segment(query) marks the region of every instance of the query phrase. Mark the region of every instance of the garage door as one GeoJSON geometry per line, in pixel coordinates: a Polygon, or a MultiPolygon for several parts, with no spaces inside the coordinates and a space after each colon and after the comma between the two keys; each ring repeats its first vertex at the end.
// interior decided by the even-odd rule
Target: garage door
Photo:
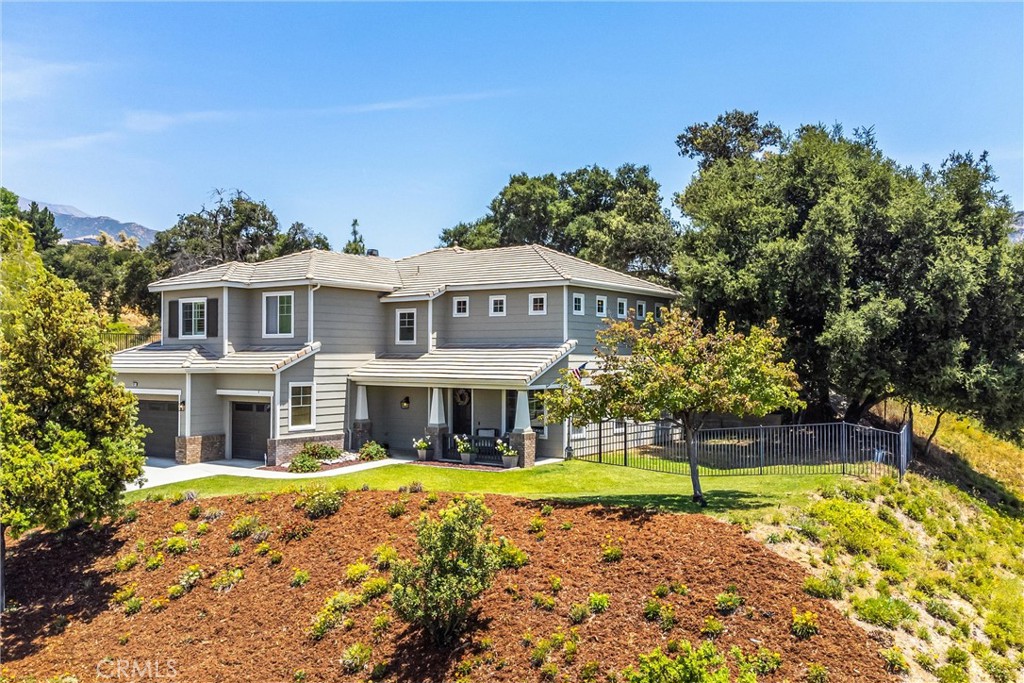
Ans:
{"type": "Polygon", "coordinates": [[[179,418],[178,405],[176,401],[162,401],[140,400],[139,405],[139,421],[153,431],[144,439],[145,454],[150,457],[169,458],[174,458],[175,444],[175,439],[178,433],[178,422],[179,418]]]}
{"type": "Polygon", "coordinates": [[[232,457],[236,458],[265,460],[267,442],[270,436],[270,403],[232,402],[232,457]]]}

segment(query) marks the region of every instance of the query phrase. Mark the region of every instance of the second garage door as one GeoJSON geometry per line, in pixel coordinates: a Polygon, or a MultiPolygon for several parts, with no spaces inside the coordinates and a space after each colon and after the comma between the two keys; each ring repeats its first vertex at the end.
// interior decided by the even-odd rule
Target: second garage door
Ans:
{"type": "Polygon", "coordinates": [[[270,403],[232,402],[232,458],[265,460],[267,444],[270,435],[270,403]]]}
{"type": "Polygon", "coordinates": [[[178,405],[176,401],[163,401],[139,400],[139,422],[150,429],[151,433],[146,436],[144,442],[145,453],[148,457],[169,458],[175,458],[175,439],[178,433],[178,424],[179,416],[178,405]]]}

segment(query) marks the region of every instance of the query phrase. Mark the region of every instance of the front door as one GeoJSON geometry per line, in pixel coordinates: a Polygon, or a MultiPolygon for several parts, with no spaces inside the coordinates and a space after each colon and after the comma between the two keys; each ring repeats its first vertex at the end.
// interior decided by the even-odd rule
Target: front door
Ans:
{"type": "Polygon", "coordinates": [[[232,458],[264,460],[266,455],[267,443],[270,436],[270,403],[232,402],[232,458]]]}
{"type": "Polygon", "coordinates": [[[459,435],[473,435],[472,409],[472,389],[452,389],[452,433],[459,435]]]}

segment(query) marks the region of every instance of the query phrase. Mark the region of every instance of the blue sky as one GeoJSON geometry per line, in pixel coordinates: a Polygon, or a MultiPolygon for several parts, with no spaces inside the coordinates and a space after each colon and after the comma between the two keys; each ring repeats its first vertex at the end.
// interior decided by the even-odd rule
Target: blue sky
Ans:
{"type": "Polygon", "coordinates": [[[1024,202],[1024,4],[257,4],[11,4],[3,3],[2,183],[22,195],[160,228],[170,227],[179,213],[197,210],[215,187],[240,188],[268,203],[285,227],[297,219],[323,232],[340,248],[352,219],[358,217],[369,245],[392,257],[430,248],[442,228],[480,216],[512,172],[559,172],[594,163],[614,167],[625,162],[648,164],[663,187],[666,202],[690,180],[695,164],[678,156],[674,140],[684,127],[734,108],[756,110],[788,131],[803,123],[840,121],[848,128],[873,125],[883,151],[905,164],[939,163],[951,150],[987,150],[1004,189],[1019,209],[1024,202]]]}

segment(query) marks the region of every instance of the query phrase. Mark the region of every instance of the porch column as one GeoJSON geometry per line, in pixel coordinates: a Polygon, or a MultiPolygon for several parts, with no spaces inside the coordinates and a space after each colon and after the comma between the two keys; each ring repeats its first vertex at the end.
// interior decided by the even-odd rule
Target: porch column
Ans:
{"type": "Polygon", "coordinates": [[[368,415],[368,403],[365,385],[356,385],[356,394],[354,418],[352,430],[351,444],[352,450],[358,450],[364,444],[372,439],[372,423],[368,415]]]}
{"type": "Polygon", "coordinates": [[[530,422],[529,405],[529,398],[527,390],[518,390],[517,395],[514,428],[509,437],[509,445],[519,453],[519,459],[518,466],[523,467],[531,467],[535,464],[536,450],[536,434],[532,429],[530,422]]]}
{"type": "Polygon", "coordinates": [[[428,424],[425,430],[425,435],[431,443],[432,454],[427,456],[439,461],[445,454],[445,445],[448,429],[445,417],[444,404],[444,393],[442,388],[431,388],[430,393],[430,400],[428,424]]]}

